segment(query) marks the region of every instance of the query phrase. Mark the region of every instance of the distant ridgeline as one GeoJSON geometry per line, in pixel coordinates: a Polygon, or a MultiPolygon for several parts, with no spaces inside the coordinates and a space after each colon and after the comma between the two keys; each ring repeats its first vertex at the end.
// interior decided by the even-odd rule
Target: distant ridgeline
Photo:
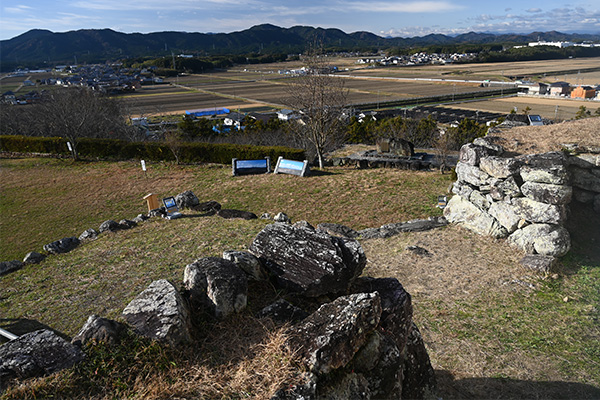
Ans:
{"type": "Polygon", "coordinates": [[[600,35],[568,34],[557,32],[533,33],[526,35],[497,35],[471,32],[453,37],[437,34],[408,38],[386,38],[367,32],[356,32],[348,34],[338,29],[326,29],[301,26],[286,28],[265,24],[238,32],[213,34],[177,32],[136,33],[128,34],[106,29],[96,30],[88,29],[58,33],[38,29],[29,31],[12,39],[0,41],[2,56],[1,69],[8,72],[16,68],[49,67],[65,63],[94,63],[143,57],[170,57],[174,54],[198,57],[225,55],[244,55],[239,62],[244,62],[248,58],[302,53],[308,44],[318,41],[329,51],[337,52],[350,51],[373,52],[388,49],[391,53],[418,48],[427,49],[431,52],[476,52],[501,50],[504,44],[525,44],[536,40],[581,42],[585,41],[600,42],[600,35]]]}

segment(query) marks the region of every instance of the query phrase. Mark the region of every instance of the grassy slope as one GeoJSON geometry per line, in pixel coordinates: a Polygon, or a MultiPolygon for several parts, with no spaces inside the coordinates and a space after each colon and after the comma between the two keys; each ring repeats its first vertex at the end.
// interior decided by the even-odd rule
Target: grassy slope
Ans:
{"type": "MultiPolygon", "coordinates": [[[[397,277],[413,295],[416,321],[424,335],[445,398],[487,397],[491,392],[503,398],[541,397],[559,398],[566,393],[580,393],[582,397],[594,395],[593,386],[600,388],[599,348],[600,269],[594,258],[583,259],[585,243],[565,262],[564,277],[554,280],[530,279],[535,290],[516,290],[512,285],[469,287],[486,277],[479,275],[467,276],[472,266],[463,271],[457,263],[441,274],[423,274],[442,267],[427,259],[418,273],[425,275],[424,290],[412,280],[420,261],[408,258],[402,248],[408,244],[424,244],[433,252],[440,237],[454,251],[467,253],[485,270],[491,268],[500,275],[516,265],[514,252],[497,243],[486,249],[489,241],[452,227],[429,236],[409,234],[395,238],[364,243],[370,260],[366,274],[397,277]],[[461,280],[460,274],[474,281],[447,293],[442,290],[451,281],[461,280]],[[455,269],[460,276],[450,276],[455,269]]],[[[141,197],[151,191],[163,196],[192,189],[202,201],[217,200],[226,207],[248,210],[256,213],[285,211],[295,220],[305,219],[313,224],[337,221],[358,229],[440,213],[434,207],[437,194],[444,193],[449,183],[447,175],[390,170],[333,169],[306,179],[282,175],[231,177],[229,168],[163,165],[151,165],[147,180],[136,163],[73,163],[66,161],[39,159],[34,160],[0,160],[2,188],[0,192],[1,221],[0,240],[2,259],[21,258],[27,251],[40,250],[44,243],[78,233],[107,219],[130,218],[145,210],[141,197]]],[[[245,249],[266,221],[229,221],[213,216],[166,221],[153,219],[131,230],[104,235],[66,255],[52,257],[40,264],[0,277],[0,327],[16,331],[46,324],[68,335],[74,335],[91,312],[116,319],[126,304],[152,281],[164,277],[180,283],[184,266],[200,256],[217,256],[225,249],[245,249]]],[[[168,393],[188,396],[202,392],[181,383],[187,375],[175,369],[166,386],[156,389],[159,397],[168,393]]],[[[233,398],[250,389],[226,389],[214,391],[233,398]]],[[[125,394],[152,397],[133,384],[125,394]]],[[[251,311],[262,307],[262,299],[250,299],[251,311]]],[[[116,385],[121,378],[107,377],[100,385],[116,385]]],[[[62,384],[53,381],[49,393],[62,384]]],[[[239,368],[247,369],[247,365],[238,363],[239,368]]]]}

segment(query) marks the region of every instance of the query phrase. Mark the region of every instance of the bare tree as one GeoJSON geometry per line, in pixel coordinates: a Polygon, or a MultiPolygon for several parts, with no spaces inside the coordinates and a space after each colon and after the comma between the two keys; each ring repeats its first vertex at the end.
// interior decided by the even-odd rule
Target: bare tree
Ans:
{"type": "Polygon", "coordinates": [[[287,93],[288,97],[284,103],[292,109],[301,113],[301,117],[291,123],[290,127],[295,136],[297,136],[301,143],[305,144],[304,148],[312,147],[316,155],[320,168],[324,167],[324,153],[340,141],[343,134],[343,115],[347,102],[347,96],[348,92],[342,79],[332,75],[330,67],[324,57],[320,57],[317,52],[310,50],[304,60],[307,65],[306,73],[294,79],[293,83],[289,85],[287,93]]]}
{"type": "Polygon", "coordinates": [[[116,100],[86,88],[69,88],[52,91],[39,106],[43,120],[40,125],[42,136],[60,136],[66,138],[71,144],[73,151],[73,159],[78,159],[77,145],[80,138],[84,137],[99,138],[122,138],[126,130],[130,129],[125,122],[120,103],[116,100]]]}

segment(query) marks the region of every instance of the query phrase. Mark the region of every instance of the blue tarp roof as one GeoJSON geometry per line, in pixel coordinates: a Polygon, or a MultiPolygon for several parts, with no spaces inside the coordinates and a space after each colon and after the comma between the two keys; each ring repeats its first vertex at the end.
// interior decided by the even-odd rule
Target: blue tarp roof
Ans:
{"type": "Polygon", "coordinates": [[[187,110],[184,112],[188,115],[197,116],[195,117],[213,115],[226,114],[230,112],[230,110],[226,108],[207,108],[205,109],[187,110]]]}

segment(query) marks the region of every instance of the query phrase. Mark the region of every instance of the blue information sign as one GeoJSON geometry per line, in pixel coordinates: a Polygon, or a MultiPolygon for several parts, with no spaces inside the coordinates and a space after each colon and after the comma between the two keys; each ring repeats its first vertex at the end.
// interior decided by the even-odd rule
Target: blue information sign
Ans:
{"type": "Polygon", "coordinates": [[[275,168],[274,173],[280,173],[291,174],[299,176],[306,176],[310,173],[307,160],[299,161],[283,159],[283,157],[279,157],[277,164],[275,168]]]}
{"type": "Polygon", "coordinates": [[[264,159],[250,160],[244,160],[232,159],[232,172],[234,176],[239,175],[256,174],[267,173],[271,172],[270,165],[270,157],[265,157],[264,159]]]}

